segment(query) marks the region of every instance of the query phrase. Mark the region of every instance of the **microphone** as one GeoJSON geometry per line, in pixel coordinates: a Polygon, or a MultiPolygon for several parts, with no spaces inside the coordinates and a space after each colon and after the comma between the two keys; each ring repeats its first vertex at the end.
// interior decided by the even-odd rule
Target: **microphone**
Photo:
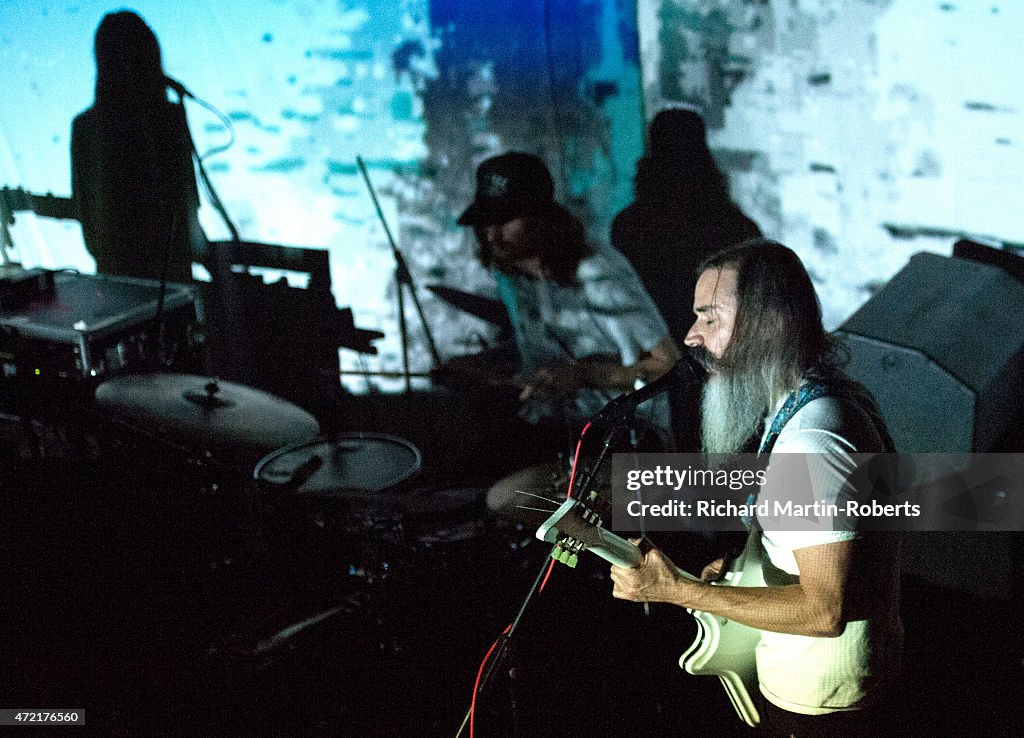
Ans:
{"type": "Polygon", "coordinates": [[[686,385],[701,381],[706,372],[697,358],[689,351],[684,351],[683,357],[667,372],[661,377],[636,391],[625,393],[609,402],[605,407],[589,420],[592,425],[605,425],[617,423],[629,415],[641,404],[657,396],[666,392],[674,386],[686,385]]]}
{"type": "Polygon", "coordinates": [[[187,97],[195,99],[195,97],[181,82],[169,76],[164,75],[164,81],[166,86],[174,91],[179,97],[183,99],[187,97]]]}

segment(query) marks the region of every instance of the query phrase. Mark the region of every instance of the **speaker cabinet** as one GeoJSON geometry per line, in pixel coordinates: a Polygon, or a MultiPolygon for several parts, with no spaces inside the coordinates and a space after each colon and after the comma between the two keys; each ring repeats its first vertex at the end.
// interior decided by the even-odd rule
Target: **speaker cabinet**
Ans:
{"type": "Polygon", "coordinates": [[[983,452],[989,450],[1021,407],[1024,366],[1024,285],[1001,268],[980,262],[920,252],[881,290],[835,332],[850,351],[849,375],[866,386],[876,397],[898,449],[903,452],[983,452]]]}
{"type": "MultiPolygon", "coordinates": [[[[879,292],[843,324],[836,334],[850,351],[847,373],[874,393],[899,452],[986,452],[1004,433],[1011,422],[1020,419],[1024,354],[1024,285],[1003,268],[974,260],[920,252],[879,292]]],[[[939,586],[987,598],[1009,598],[1021,596],[1021,533],[961,532],[911,532],[904,535],[903,570],[939,586]],[[984,562],[985,576],[978,576],[979,562],[984,562]]]]}

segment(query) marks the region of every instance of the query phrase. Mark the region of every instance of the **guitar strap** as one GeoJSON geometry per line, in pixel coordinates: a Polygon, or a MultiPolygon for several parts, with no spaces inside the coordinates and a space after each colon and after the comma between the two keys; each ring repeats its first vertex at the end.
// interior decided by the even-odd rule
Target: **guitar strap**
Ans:
{"type": "Polygon", "coordinates": [[[774,418],[768,433],[760,445],[758,452],[759,457],[766,454],[770,454],[781,431],[787,422],[801,409],[811,401],[830,395],[831,393],[827,385],[814,381],[805,381],[797,391],[790,394],[774,418]]]}
{"type": "MultiPolygon", "coordinates": [[[[823,383],[811,379],[801,384],[797,391],[791,392],[773,419],[768,432],[762,441],[757,452],[758,457],[770,454],[784,426],[799,410],[812,401],[831,394],[829,387],[823,383]]],[[[756,520],[752,516],[745,515],[740,519],[749,530],[759,529],[756,520]]],[[[758,490],[749,494],[747,499],[748,509],[754,509],[760,489],[758,490]]]]}

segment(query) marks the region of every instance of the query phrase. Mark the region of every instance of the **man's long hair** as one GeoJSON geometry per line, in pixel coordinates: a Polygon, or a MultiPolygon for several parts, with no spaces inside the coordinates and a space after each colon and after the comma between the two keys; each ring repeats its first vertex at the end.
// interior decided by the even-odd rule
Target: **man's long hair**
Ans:
{"type": "Polygon", "coordinates": [[[705,260],[697,272],[730,267],[737,271],[737,313],[731,338],[719,362],[724,371],[758,373],[770,397],[777,398],[796,388],[806,375],[832,374],[838,363],[836,343],[823,327],[821,309],[811,279],[799,258],[791,249],[776,242],[763,239],[754,239],[718,253],[705,260]]]}
{"type": "Polygon", "coordinates": [[[839,343],[823,328],[820,305],[808,273],[795,253],[779,243],[762,239],[754,239],[713,255],[703,263],[698,272],[731,267],[737,271],[737,313],[731,338],[718,364],[722,371],[710,377],[704,392],[702,435],[705,452],[733,453],[742,449],[744,440],[757,431],[760,420],[781,397],[798,388],[803,379],[808,378],[823,382],[831,395],[850,401],[868,415],[882,440],[878,451],[894,451],[895,447],[876,401],[864,386],[846,376],[840,368],[847,358],[839,343]]]}
{"type": "Polygon", "coordinates": [[[699,212],[705,211],[711,204],[730,203],[728,180],[718,166],[708,146],[706,128],[703,118],[697,113],[689,109],[671,108],[657,113],[649,128],[647,154],[639,163],[635,186],[638,200],[649,198],[661,203],[669,197],[678,206],[697,207],[699,212]],[[686,175],[667,178],[663,176],[665,170],[686,175]]]}
{"type": "MultiPolygon", "coordinates": [[[[575,281],[576,271],[580,262],[593,252],[587,243],[585,228],[579,219],[558,203],[554,203],[542,214],[527,216],[525,238],[533,249],[532,255],[539,255],[543,267],[554,281],[564,286],[571,286],[575,281]]],[[[478,257],[484,266],[489,268],[495,263],[490,247],[478,230],[478,257]]]]}

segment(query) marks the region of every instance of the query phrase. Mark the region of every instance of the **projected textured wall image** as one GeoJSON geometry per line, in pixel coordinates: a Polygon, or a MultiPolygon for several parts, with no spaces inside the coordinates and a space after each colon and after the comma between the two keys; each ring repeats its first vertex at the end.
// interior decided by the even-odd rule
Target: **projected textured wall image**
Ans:
{"type": "MultiPolygon", "coordinates": [[[[389,226],[412,269],[431,329],[444,356],[475,349],[494,334],[492,326],[434,299],[424,285],[436,282],[483,294],[493,290],[489,276],[475,263],[473,239],[453,222],[472,195],[474,166],[484,157],[513,147],[542,154],[556,174],[561,197],[586,219],[596,239],[604,238],[610,217],[630,198],[632,167],[641,150],[639,95],[634,6],[614,0],[531,1],[513,5],[423,0],[294,1],[173,3],[168,0],[140,0],[135,6],[160,39],[165,71],[225,115],[234,132],[203,106],[187,101],[188,118],[200,153],[234,140],[229,149],[205,159],[206,168],[244,241],[328,249],[337,304],[354,308],[358,326],[385,331],[378,356],[365,358],[343,351],[346,366],[400,369],[392,253],[354,159],[363,156],[389,226]]],[[[0,117],[0,183],[63,195],[69,192],[68,136],[71,119],[93,101],[93,33],[104,14],[116,9],[103,2],[37,4],[18,1],[0,7],[0,53],[13,78],[0,117]]],[[[15,258],[30,266],[94,268],[76,224],[22,215],[13,229],[15,258]]],[[[429,369],[421,327],[409,306],[413,370],[429,369]]],[[[227,238],[227,229],[207,201],[200,214],[204,229],[213,240],[227,238]]],[[[352,380],[352,389],[366,388],[364,380],[352,380]]]]}
{"type": "Polygon", "coordinates": [[[713,151],[729,174],[736,199],[766,233],[797,249],[814,276],[829,327],[836,327],[922,249],[950,255],[952,243],[964,235],[1024,243],[1024,227],[1015,212],[1021,191],[1016,175],[1024,161],[1020,137],[1024,98],[1008,58],[1024,25],[1024,13],[1017,2],[947,3],[924,0],[828,0],[816,3],[653,0],[640,2],[639,27],[647,115],[666,105],[694,104],[706,112],[713,151]]]}

